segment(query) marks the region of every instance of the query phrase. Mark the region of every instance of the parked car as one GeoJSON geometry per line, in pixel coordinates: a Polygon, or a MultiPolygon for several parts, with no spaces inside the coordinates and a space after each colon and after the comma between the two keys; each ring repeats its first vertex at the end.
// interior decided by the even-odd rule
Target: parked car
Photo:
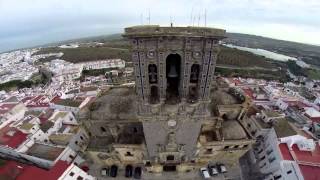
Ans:
{"type": "Polygon", "coordinates": [[[109,174],[109,168],[107,167],[105,167],[101,169],[101,175],[104,176],[108,176],[109,174]]]}
{"type": "Polygon", "coordinates": [[[132,177],[133,171],[133,167],[131,165],[127,165],[125,168],[125,177],[132,177]]]}
{"type": "Polygon", "coordinates": [[[200,168],[200,172],[202,177],[205,179],[209,179],[210,177],[209,173],[207,169],[208,168],[202,167],[204,168],[200,168]]]}
{"type": "Polygon", "coordinates": [[[220,163],[218,163],[217,166],[219,172],[222,173],[226,173],[227,171],[227,170],[224,164],[220,163]]]}
{"type": "Polygon", "coordinates": [[[117,175],[118,167],[116,165],[112,165],[110,169],[110,176],[112,177],[116,177],[117,175]]]}
{"type": "Polygon", "coordinates": [[[134,171],[134,178],[136,179],[140,179],[141,177],[142,171],[141,167],[136,167],[134,171]]]}
{"type": "Polygon", "coordinates": [[[210,176],[214,176],[218,174],[217,166],[215,165],[209,164],[208,167],[208,169],[210,176]]]}

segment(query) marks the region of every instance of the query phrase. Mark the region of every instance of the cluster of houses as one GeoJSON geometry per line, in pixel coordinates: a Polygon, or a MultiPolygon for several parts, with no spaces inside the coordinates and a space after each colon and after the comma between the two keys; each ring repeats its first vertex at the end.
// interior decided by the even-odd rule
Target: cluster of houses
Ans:
{"type": "Polygon", "coordinates": [[[89,136],[81,126],[77,117],[78,112],[90,104],[92,97],[79,97],[71,99],[61,99],[58,95],[50,99],[45,95],[37,95],[35,96],[27,96],[20,100],[14,96],[8,98],[0,103],[0,156],[6,160],[0,167],[0,177],[10,177],[13,179],[30,179],[31,176],[41,175],[55,179],[95,179],[86,173],[87,167],[81,153],[85,150],[89,140],[89,136]],[[20,162],[21,158],[28,162],[20,162]],[[18,159],[14,162],[12,159],[18,159]]]}
{"type": "Polygon", "coordinates": [[[317,179],[320,172],[320,114],[320,105],[319,82],[300,84],[287,83],[283,84],[278,82],[269,81],[254,79],[232,78],[222,78],[224,82],[242,92],[247,96],[251,98],[253,105],[248,115],[255,120],[256,124],[260,130],[255,134],[257,141],[253,146],[240,160],[243,179],[288,180],[313,180],[317,179]]]}
{"type": "MultiPolygon", "coordinates": [[[[82,115],[86,113],[91,104],[105,87],[112,85],[112,81],[108,81],[108,77],[115,77],[119,76],[119,72],[126,75],[131,75],[134,69],[125,68],[125,61],[118,59],[105,60],[73,64],[60,59],[56,59],[42,64],[40,68],[46,68],[52,75],[50,83],[37,87],[20,89],[8,92],[4,91],[0,91],[0,170],[0,179],[16,179],[21,180],[28,179],[33,179],[33,177],[45,177],[49,179],[69,180],[73,179],[82,180],[91,180],[95,178],[87,173],[88,169],[88,165],[83,156],[83,153],[89,142],[89,136],[81,124],[82,115]],[[82,82],[80,79],[83,70],[94,70],[97,69],[110,69],[106,75],[98,76],[86,76],[82,82]],[[106,82],[101,84],[96,82],[106,82]]],[[[61,57],[64,54],[56,53],[45,55],[31,55],[38,51],[36,50],[31,51],[24,50],[1,54],[0,59],[0,68],[6,70],[11,70],[5,67],[24,67],[24,70],[17,70],[21,72],[10,72],[20,76],[25,80],[29,78],[29,74],[33,74],[38,71],[38,67],[34,66],[34,62],[44,57],[51,56],[61,57]]],[[[1,81],[4,82],[12,80],[13,76],[9,78],[0,74],[1,81]]]]}

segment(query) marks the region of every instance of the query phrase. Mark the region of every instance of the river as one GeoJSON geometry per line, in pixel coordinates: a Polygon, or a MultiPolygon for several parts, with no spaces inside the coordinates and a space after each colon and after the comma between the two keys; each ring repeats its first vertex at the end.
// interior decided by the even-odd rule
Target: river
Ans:
{"type": "Polygon", "coordinates": [[[223,45],[231,48],[235,48],[241,50],[250,52],[255,54],[258,55],[278,61],[287,62],[285,61],[292,60],[297,61],[297,58],[288,56],[281,54],[266,50],[262,49],[251,48],[239,46],[234,45],[230,44],[223,44],[223,45]]]}

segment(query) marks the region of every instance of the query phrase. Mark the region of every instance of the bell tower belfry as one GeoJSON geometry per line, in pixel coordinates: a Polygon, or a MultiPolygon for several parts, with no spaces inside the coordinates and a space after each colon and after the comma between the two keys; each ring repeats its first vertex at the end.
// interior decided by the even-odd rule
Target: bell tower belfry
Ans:
{"type": "Polygon", "coordinates": [[[177,164],[190,161],[196,157],[196,145],[202,122],[210,117],[210,112],[208,108],[210,101],[210,97],[211,83],[214,78],[214,74],[219,48],[219,40],[225,38],[225,30],[205,27],[164,27],[149,25],[147,26],[136,26],[126,28],[123,36],[129,40],[132,48],[132,58],[135,72],[136,92],[139,98],[139,117],[143,124],[144,131],[149,158],[153,163],[170,164],[177,164]]]}

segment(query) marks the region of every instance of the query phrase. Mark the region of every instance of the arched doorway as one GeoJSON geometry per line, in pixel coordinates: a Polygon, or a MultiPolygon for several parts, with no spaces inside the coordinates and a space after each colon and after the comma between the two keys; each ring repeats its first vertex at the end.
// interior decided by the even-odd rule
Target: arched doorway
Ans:
{"type": "Polygon", "coordinates": [[[166,94],[167,98],[166,99],[168,104],[175,104],[179,102],[179,84],[180,80],[181,60],[181,56],[177,54],[171,54],[167,56],[166,61],[166,71],[167,85],[166,94]]]}

